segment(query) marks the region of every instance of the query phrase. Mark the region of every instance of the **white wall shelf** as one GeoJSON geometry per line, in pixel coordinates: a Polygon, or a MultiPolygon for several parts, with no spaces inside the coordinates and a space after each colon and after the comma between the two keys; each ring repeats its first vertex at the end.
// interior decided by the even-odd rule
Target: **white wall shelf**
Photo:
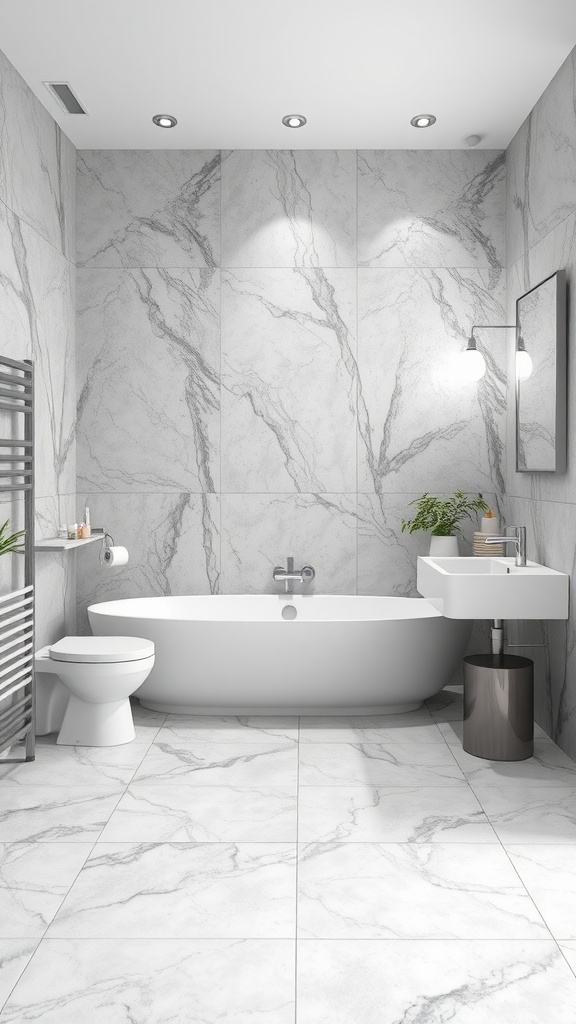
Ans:
{"type": "Polygon", "coordinates": [[[104,540],[104,534],[97,534],[89,538],[77,540],[71,540],[63,538],[53,538],[37,541],[35,545],[35,551],[66,551],[79,548],[83,546],[88,545],[95,542],[104,540]]]}

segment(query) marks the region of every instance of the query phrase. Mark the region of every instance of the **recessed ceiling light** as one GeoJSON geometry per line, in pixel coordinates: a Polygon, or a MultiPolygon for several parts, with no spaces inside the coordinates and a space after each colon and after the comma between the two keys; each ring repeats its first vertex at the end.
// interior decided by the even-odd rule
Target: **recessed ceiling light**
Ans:
{"type": "Polygon", "coordinates": [[[307,123],[307,119],[302,115],[287,115],[282,119],[282,123],[286,126],[290,128],[297,128],[301,127],[307,123]]]}
{"type": "Polygon", "coordinates": [[[432,125],[436,122],[436,116],[429,114],[422,114],[414,117],[410,120],[411,125],[417,128],[424,128],[428,127],[432,125]]]}
{"type": "Polygon", "coordinates": [[[160,127],[165,128],[170,128],[174,127],[177,123],[177,119],[170,115],[162,115],[155,115],[152,119],[154,124],[160,127]]]}

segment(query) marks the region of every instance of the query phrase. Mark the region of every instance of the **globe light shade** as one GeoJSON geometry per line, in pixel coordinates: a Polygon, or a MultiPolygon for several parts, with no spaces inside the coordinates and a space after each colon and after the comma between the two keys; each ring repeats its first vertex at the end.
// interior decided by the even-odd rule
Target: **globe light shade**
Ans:
{"type": "Polygon", "coordinates": [[[461,370],[463,379],[467,381],[474,382],[478,381],[485,375],[486,369],[486,363],[482,354],[477,350],[475,342],[471,340],[467,348],[461,355],[461,370]]]}
{"type": "Polygon", "coordinates": [[[533,362],[528,352],[523,348],[519,347],[516,353],[516,376],[518,381],[525,381],[531,376],[533,369],[533,362]]]}

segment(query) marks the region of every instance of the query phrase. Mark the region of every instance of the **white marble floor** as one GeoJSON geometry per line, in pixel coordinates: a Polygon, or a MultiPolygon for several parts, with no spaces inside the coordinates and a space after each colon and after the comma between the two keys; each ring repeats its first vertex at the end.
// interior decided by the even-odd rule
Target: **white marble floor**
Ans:
{"type": "Polygon", "coordinates": [[[40,741],[34,764],[0,767],[0,1024],[79,1024],[419,1024],[575,1024],[576,1012],[576,765],[540,732],[533,760],[516,764],[490,763],[463,754],[459,740],[461,705],[458,693],[445,691],[426,708],[411,715],[366,719],[212,719],[172,717],[136,709],[137,740],[120,749],[57,748],[52,737],[40,741]]]}

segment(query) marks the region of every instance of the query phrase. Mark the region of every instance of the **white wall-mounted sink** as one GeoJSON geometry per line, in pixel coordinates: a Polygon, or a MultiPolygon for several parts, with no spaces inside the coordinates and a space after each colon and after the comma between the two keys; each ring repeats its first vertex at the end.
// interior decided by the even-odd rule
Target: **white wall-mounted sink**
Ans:
{"type": "Polygon", "coordinates": [[[419,594],[429,600],[432,605],[446,617],[458,619],[567,619],[569,610],[569,576],[531,561],[524,567],[516,567],[514,558],[446,557],[419,557],[417,568],[417,589],[419,594]]]}

